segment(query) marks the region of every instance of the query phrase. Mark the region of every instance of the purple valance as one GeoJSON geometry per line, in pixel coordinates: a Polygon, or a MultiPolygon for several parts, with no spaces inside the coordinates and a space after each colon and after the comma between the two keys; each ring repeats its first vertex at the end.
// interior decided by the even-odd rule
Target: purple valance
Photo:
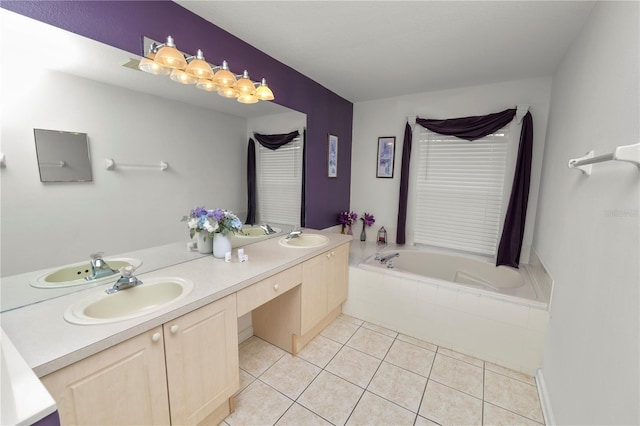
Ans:
{"type": "Polygon", "coordinates": [[[256,139],[262,146],[269,149],[275,150],[282,146],[287,144],[300,135],[298,131],[295,131],[287,134],[262,135],[264,134],[253,133],[256,139]]]}
{"type": "Polygon", "coordinates": [[[416,118],[416,123],[429,130],[440,134],[451,135],[463,139],[471,141],[484,137],[495,132],[511,122],[516,113],[516,108],[483,116],[475,116],[441,120],[416,118]]]}
{"type": "MultiPolygon", "coordinates": [[[[527,112],[523,120],[512,189],[503,227],[503,231],[497,253],[496,266],[505,265],[518,268],[520,254],[522,245],[528,200],[533,138],[533,127],[531,114],[527,112]]],[[[477,116],[440,120],[416,118],[416,123],[436,133],[454,136],[471,141],[478,139],[493,133],[511,122],[518,110],[514,108],[483,116],[477,116]]],[[[408,123],[406,124],[401,175],[397,233],[397,243],[405,244],[406,214],[410,153],[412,141],[411,129],[408,123]]]]}

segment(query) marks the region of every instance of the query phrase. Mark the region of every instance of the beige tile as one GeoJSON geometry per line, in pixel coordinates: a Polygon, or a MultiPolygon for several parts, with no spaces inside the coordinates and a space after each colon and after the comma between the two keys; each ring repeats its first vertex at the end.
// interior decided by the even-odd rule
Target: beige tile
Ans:
{"type": "Polygon", "coordinates": [[[440,383],[479,398],[483,397],[483,369],[459,360],[437,353],[429,378],[440,383]]]}
{"type": "Polygon", "coordinates": [[[293,403],[293,401],[267,385],[258,380],[256,380],[242,392],[238,396],[235,400],[235,411],[224,420],[231,426],[238,425],[272,425],[282,416],[293,403]]]}
{"type": "Polygon", "coordinates": [[[364,390],[355,385],[328,372],[322,371],[298,399],[297,402],[308,409],[327,420],[336,425],[340,425],[344,424],[356,405],[364,390]]]}
{"type": "Polygon", "coordinates": [[[412,372],[428,378],[436,353],[403,341],[396,339],[385,357],[385,361],[408,370],[412,372]]]}
{"type": "Polygon", "coordinates": [[[515,425],[534,426],[540,426],[540,423],[534,422],[534,421],[494,405],[485,402],[484,407],[483,424],[489,426],[511,426],[515,425]]]}
{"type": "Polygon", "coordinates": [[[366,388],[379,366],[381,362],[380,360],[371,356],[346,346],[344,346],[325,368],[328,371],[363,388],[366,388]]]}
{"type": "Polygon", "coordinates": [[[258,377],[286,353],[281,349],[253,335],[239,346],[239,367],[255,377],[258,377]]]}
{"type": "Polygon", "coordinates": [[[544,421],[538,396],[537,391],[535,386],[520,381],[491,371],[485,371],[485,376],[484,399],[485,401],[526,417],[541,423],[544,421]]]}
{"type": "Polygon", "coordinates": [[[341,317],[338,317],[321,332],[320,334],[330,339],[343,344],[347,342],[360,327],[357,325],[341,317]]]}
{"type": "Polygon", "coordinates": [[[330,423],[321,417],[298,404],[294,403],[280,419],[276,424],[279,426],[331,426],[331,423],[330,423]]]}
{"type": "Polygon", "coordinates": [[[375,357],[379,359],[383,359],[391,345],[394,339],[390,337],[374,331],[364,328],[359,328],[347,343],[347,346],[354,348],[375,357]]]}
{"type": "Polygon", "coordinates": [[[413,412],[417,412],[427,382],[426,378],[395,366],[386,362],[383,362],[374,377],[367,389],[368,390],[413,412]]]}
{"type": "Polygon", "coordinates": [[[235,395],[239,394],[239,393],[255,380],[255,378],[251,375],[245,371],[241,369],[239,369],[239,389],[236,393],[235,395]]]}
{"type": "Polygon", "coordinates": [[[414,424],[416,426],[439,426],[438,423],[432,422],[432,421],[418,415],[414,424]]]}
{"type": "Polygon", "coordinates": [[[365,392],[346,424],[349,425],[361,425],[365,426],[372,425],[412,425],[416,416],[415,414],[397,405],[369,392],[365,392]]]}
{"type": "Polygon", "coordinates": [[[364,321],[362,320],[349,315],[343,314],[342,314],[338,317],[344,320],[352,323],[358,326],[359,326],[363,325],[364,321]]]}
{"type": "Polygon", "coordinates": [[[322,368],[324,368],[329,362],[338,352],[342,348],[342,344],[321,335],[318,335],[299,352],[297,356],[302,358],[322,368]]]}
{"type": "Polygon", "coordinates": [[[397,340],[400,340],[420,347],[431,351],[436,352],[438,348],[437,346],[431,343],[421,340],[415,338],[404,334],[400,334],[397,336],[397,340]]]}
{"type": "Polygon", "coordinates": [[[438,353],[463,361],[468,363],[482,368],[484,365],[484,361],[459,352],[454,351],[443,347],[438,347],[438,353]]]}
{"type": "Polygon", "coordinates": [[[535,381],[534,377],[499,365],[487,362],[486,361],[485,366],[486,369],[521,381],[535,386],[535,381]]]}
{"type": "Polygon", "coordinates": [[[362,326],[370,330],[376,331],[392,338],[396,338],[398,336],[398,332],[389,329],[369,322],[365,322],[362,326]]]}
{"type": "Polygon", "coordinates": [[[429,380],[419,411],[419,415],[442,425],[480,425],[482,422],[482,401],[479,399],[433,381],[429,380]]]}
{"type": "Polygon", "coordinates": [[[281,358],[264,373],[260,376],[260,380],[266,383],[290,398],[295,400],[313,380],[320,372],[320,368],[302,359],[288,354],[286,354],[281,358]]]}

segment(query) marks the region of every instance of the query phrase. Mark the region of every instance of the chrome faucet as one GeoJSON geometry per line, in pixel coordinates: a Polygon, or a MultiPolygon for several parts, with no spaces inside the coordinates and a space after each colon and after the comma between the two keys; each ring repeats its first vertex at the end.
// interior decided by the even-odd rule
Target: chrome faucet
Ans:
{"type": "Polygon", "coordinates": [[[262,224],[264,225],[260,225],[260,228],[264,230],[266,236],[267,235],[268,235],[276,233],[276,231],[267,223],[262,224]]]}
{"type": "Polygon", "coordinates": [[[102,257],[103,253],[99,252],[90,255],[91,260],[91,264],[92,274],[85,277],[85,280],[90,281],[104,277],[112,275],[117,273],[118,271],[111,268],[102,257]]]}
{"type": "Polygon", "coordinates": [[[393,253],[391,253],[384,256],[382,256],[377,260],[379,260],[381,264],[386,264],[389,260],[399,256],[401,255],[397,252],[393,253]]]}
{"type": "Polygon", "coordinates": [[[303,231],[299,229],[294,228],[285,238],[286,240],[290,240],[290,239],[299,237],[302,233],[303,231]]]}
{"type": "Polygon", "coordinates": [[[132,265],[127,265],[120,269],[121,276],[111,288],[104,290],[108,294],[112,294],[122,290],[124,290],[144,283],[136,277],[132,275],[135,269],[132,265]]]}

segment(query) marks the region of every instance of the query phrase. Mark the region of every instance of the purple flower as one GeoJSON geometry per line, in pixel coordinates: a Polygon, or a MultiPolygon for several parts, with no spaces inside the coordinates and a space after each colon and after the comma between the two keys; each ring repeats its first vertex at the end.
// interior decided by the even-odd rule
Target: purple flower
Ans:
{"type": "Polygon", "coordinates": [[[195,207],[191,212],[191,217],[196,218],[198,218],[202,216],[205,216],[207,213],[206,209],[203,207],[195,207]]]}
{"type": "Polygon", "coordinates": [[[350,225],[354,223],[357,220],[358,216],[355,212],[351,211],[352,212],[343,211],[345,212],[340,212],[338,216],[338,220],[339,224],[344,225],[350,225]]]}
{"type": "Polygon", "coordinates": [[[225,213],[224,212],[222,209],[215,209],[213,212],[213,214],[216,219],[216,220],[220,221],[225,217],[225,213]]]}
{"type": "Polygon", "coordinates": [[[365,226],[370,226],[374,224],[375,222],[375,217],[371,214],[365,212],[363,215],[363,218],[361,218],[365,226]]]}

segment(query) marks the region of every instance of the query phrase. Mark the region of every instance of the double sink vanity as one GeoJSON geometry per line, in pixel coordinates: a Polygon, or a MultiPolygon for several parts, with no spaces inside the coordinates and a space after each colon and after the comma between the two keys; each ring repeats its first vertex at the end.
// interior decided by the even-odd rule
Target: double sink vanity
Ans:
{"type": "Polygon", "coordinates": [[[2,313],[1,317],[3,329],[55,400],[62,424],[219,424],[233,409],[233,396],[239,387],[238,346],[238,317],[251,313],[254,334],[294,355],[340,314],[342,303],[347,299],[349,244],[351,236],[307,229],[298,238],[278,237],[243,246],[250,259],[246,262],[226,262],[209,255],[138,275],[143,284],[107,295],[104,290],[111,287],[117,276],[101,285],[2,313]]]}

